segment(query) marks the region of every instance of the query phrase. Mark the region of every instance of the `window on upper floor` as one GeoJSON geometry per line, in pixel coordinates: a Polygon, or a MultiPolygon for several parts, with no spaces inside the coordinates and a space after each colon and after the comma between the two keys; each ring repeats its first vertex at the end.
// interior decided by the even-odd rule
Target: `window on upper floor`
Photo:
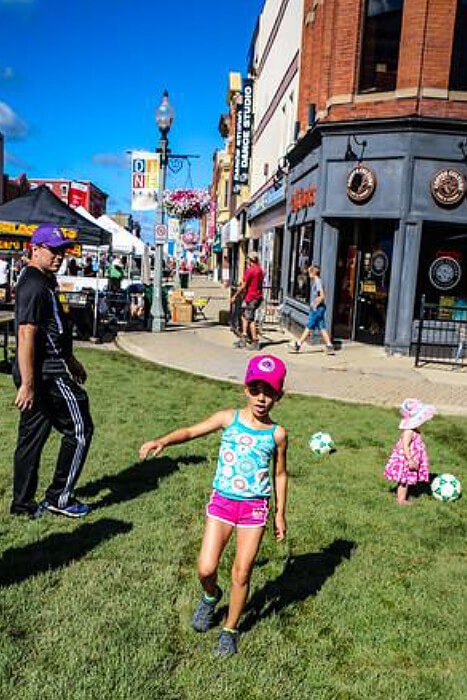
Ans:
{"type": "Polygon", "coordinates": [[[397,75],[403,11],[403,0],[366,0],[363,24],[363,30],[360,63],[359,92],[385,92],[395,90],[397,83],[397,75]]]}
{"type": "Polygon", "coordinates": [[[455,26],[453,46],[451,66],[450,85],[450,90],[457,91],[467,91],[467,0],[458,0],[458,6],[455,26]]]}

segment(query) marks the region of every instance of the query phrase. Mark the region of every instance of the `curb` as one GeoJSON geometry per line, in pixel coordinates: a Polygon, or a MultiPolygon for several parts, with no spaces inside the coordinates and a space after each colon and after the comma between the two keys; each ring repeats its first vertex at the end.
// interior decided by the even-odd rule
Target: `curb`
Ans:
{"type": "MultiPolygon", "coordinates": [[[[238,385],[243,385],[243,380],[214,374],[201,373],[173,363],[169,363],[162,361],[158,361],[151,357],[130,341],[119,334],[118,334],[114,342],[119,350],[124,353],[142,360],[164,367],[202,378],[238,385]]],[[[344,398],[324,392],[311,393],[297,390],[291,390],[286,393],[293,395],[322,398],[328,400],[337,401],[354,405],[360,405],[377,406],[382,408],[391,409],[399,408],[400,402],[391,403],[368,400],[359,400],[346,397],[344,398]]],[[[440,415],[463,417],[467,417],[467,407],[456,407],[439,404],[438,408],[440,415]]]]}

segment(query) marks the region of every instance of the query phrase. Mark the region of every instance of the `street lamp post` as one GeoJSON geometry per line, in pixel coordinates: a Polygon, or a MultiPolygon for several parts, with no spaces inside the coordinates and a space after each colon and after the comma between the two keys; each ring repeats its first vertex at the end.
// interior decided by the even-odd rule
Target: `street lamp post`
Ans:
{"type": "MultiPolygon", "coordinates": [[[[158,147],[155,151],[159,154],[160,160],[160,169],[158,191],[158,205],[156,210],[155,227],[165,224],[165,210],[163,202],[163,194],[165,190],[166,172],[169,160],[168,137],[168,133],[174,120],[174,111],[168,100],[168,93],[166,89],[163,95],[162,101],[160,105],[156,110],[156,122],[159,128],[161,134],[158,147]]],[[[151,311],[153,332],[162,332],[165,328],[165,314],[162,301],[162,272],[163,244],[158,243],[156,231],[155,232],[155,257],[154,266],[153,297],[151,311]]]]}

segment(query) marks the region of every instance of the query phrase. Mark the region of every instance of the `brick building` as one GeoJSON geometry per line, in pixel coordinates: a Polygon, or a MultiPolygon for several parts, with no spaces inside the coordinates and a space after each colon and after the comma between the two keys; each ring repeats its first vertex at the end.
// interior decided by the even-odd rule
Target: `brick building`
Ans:
{"type": "Polygon", "coordinates": [[[58,178],[31,178],[29,181],[32,188],[44,184],[48,186],[52,192],[70,207],[75,208],[82,206],[96,218],[106,213],[106,204],[108,195],[90,181],[73,181],[68,179],[58,178]]]}
{"type": "Polygon", "coordinates": [[[285,314],[291,327],[305,324],[309,291],[306,267],[313,260],[320,263],[327,296],[328,322],[335,337],[384,344],[389,351],[409,352],[416,328],[422,294],[431,302],[463,307],[467,302],[467,202],[466,198],[467,154],[467,0],[305,0],[303,24],[298,114],[300,139],[288,155],[287,216],[282,282],[285,298],[285,314]]]}

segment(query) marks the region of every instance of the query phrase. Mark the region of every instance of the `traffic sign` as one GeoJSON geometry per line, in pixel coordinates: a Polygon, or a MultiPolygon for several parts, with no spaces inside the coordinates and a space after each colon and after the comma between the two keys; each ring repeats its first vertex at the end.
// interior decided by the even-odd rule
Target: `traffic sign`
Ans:
{"type": "Polygon", "coordinates": [[[166,243],[167,241],[167,226],[163,224],[156,224],[155,227],[155,243],[158,244],[162,245],[166,243]]]}

